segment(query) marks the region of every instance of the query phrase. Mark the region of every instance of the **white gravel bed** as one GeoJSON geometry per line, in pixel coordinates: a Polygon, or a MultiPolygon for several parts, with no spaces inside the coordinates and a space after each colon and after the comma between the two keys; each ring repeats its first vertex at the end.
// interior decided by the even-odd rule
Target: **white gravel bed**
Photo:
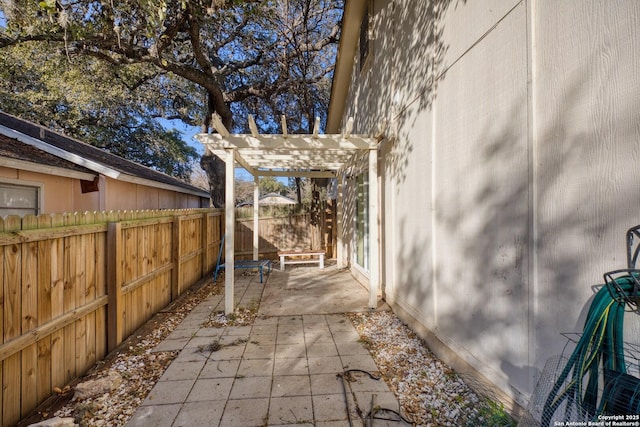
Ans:
{"type": "MultiPolygon", "coordinates": [[[[390,311],[348,315],[377,363],[383,378],[397,395],[405,414],[419,426],[516,426],[496,405],[477,396],[462,380],[458,375],[433,355],[419,338],[390,311]]],[[[73,417],[79,426],[124,426],[178,353],[174,352],[152,352],[153,348],[167,336],[197,304],[213,293],[222,292],[220,287],[203,286],[189,295],[172,311],[154,319],[116,353],[94,367],[81,381],[103,378],[115,372],[122,376],[122,382],[115,390],[97,397],[72,400],[73,385],[62,390],[57,398],[51,400],[28,420],[34,422],[55,416],[64,417],[73,417]]],[[[242,310],[230,319],[215,312],[210,316],[207,326],[219,326],[223,324],[251,324],[257,310],[242,310]]]]}
{"type": "Polygon", "coordinates": [[[478,396],[462,379],[458,374],[433,355],[421,340],[392,312],[382,311],[349,315],[360,336],[372,355],[381,372],[382,376],[396,395],[403,409],[416,425],[428,427],[445,426],[516,426],[514,422],[494,403],[478,396]]]}

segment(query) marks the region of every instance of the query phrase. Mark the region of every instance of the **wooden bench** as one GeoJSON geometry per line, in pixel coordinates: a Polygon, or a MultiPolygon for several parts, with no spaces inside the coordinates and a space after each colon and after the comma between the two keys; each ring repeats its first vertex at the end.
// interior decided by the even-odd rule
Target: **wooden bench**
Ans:
{"type": "Polygon", "coordinates": [[[278,252],[280,260],[280,270],[284,272],[286,264],[295,264],[314,263],[318,263],[320,269],[324,269],[324,263],[325,251],[318,251],[308,250],[306,251],[282,251],[278,252]],[[287,258],[294,258],[293,260],[291,259],[287,261],[287,258]]]}

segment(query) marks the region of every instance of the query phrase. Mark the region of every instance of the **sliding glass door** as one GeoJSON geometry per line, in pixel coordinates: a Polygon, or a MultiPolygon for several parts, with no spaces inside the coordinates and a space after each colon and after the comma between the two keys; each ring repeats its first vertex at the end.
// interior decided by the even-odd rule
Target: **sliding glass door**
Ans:
{"type": "Polygon", "coordinates": [[[356,235],[355,256],[356,263],[365,270],[368,271],[369,267],[368,252],[369,239],[368,226],[369,211],[368,206],[368,194],[369,178],[368,173],[363,173],[357,176],[356,181],[357,192],[356,199],[355,231],[356,235]]]}

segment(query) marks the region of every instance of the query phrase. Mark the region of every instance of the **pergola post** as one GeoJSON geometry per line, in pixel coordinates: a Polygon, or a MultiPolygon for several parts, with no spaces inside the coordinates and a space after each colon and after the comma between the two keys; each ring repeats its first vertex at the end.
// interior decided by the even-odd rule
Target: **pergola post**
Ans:
{"type": "Polygon", "coordinates": [[[235,242],[235,199],[234,176],[235,166],[234,162],[235,154],[235,149],[231,148],[225,149],[226,155],[225,201],[225,232],[226,236],[225,245],[225,312],[226,316],[234,312],[234,272],[235,256],[234,252],[235,242]]]}
{"type": "Polygon", "coordinates": [[[377,149],[369,149],[369,163],[368,209],[369,213],[368,223],[369,239],[369,288],[370,292],[369,299],[369,308],[373,309],[377,308],[379,281],[379,254],[378,209],[378,180],[377,149]]]}
{"type": "Polygon", "coordinates": [[[253,258],[251,259],[258,260],[259,258],[259,176],[255,175],[254,178],[254,190],[253,213],[253,258]]]}
{"type": "Polygon", "coordinates": [[[344,175],[340,173],[337,178],[337,196],[336,219],[336,251],[337,267],[342,269],[345,265],[344,260],[343,233],[343,207],[344,197],[343,193],[344,189],[344,175]]]}

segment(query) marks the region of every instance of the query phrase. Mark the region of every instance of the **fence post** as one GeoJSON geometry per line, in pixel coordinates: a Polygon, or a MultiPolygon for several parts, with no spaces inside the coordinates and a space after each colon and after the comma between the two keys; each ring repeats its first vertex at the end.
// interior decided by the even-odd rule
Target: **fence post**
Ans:
{"type": "Polygon", "coordinates": [[[171,302],[178,298],[181,292],[182,284],[181,263],[182,235],[181,230],[182,216],[174,216],[173,227],[172,257],[173,259],[172,280],[171,287],[171,302]]]}
{"type": "Polygon", "coordinates": [[[110,352],[114,350],[123,340],[123,312],[122,289],[122,231],[120,222],[109,222],[107,230],[107,289],[108,299],[107,322],[108,350],[110,352]]]}
{"type": "Polygon", "coordinates": [[[208,239],[209,233],[209,218],[207,213],[203,213],[202,216],[201,238],[202,250],[201,278],[207,275],[208,271],[209,251],[208,239]]]}

